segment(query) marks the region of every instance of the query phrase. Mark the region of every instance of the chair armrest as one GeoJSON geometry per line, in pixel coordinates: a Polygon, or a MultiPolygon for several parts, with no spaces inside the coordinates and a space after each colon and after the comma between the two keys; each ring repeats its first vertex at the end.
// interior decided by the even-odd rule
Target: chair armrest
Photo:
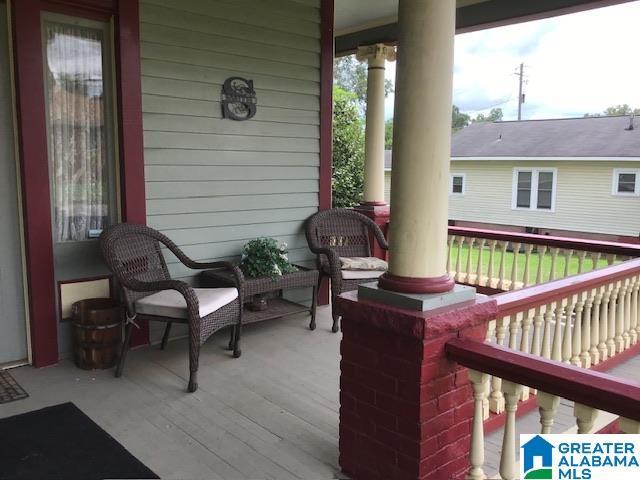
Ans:
{"type": "Polygon", "coordinates": [[[380,247],[384,250],[388,250],[389,248],[388,243],[380,227],[372,221],[371,220],[370,228],[373,232],[376,240],[380,247]]]}

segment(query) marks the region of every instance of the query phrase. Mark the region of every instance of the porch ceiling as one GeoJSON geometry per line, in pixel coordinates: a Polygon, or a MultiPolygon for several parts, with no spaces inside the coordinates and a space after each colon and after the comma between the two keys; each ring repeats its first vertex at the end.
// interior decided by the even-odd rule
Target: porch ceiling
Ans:
{"type": "MultiPolygon", "coordinates": [[[[534,2],[530,0],[457,0],[457,32],[463,32],[560,15],[573,12],[627,2],[632,0],[538,0],[534,2]]],[[[336,51],[338,55],[352,52],[360,45],[382,42],[393,43],[397,40],[397,18],[398,0],[337,0],[335,4],[335,23],[336,51]]]]}

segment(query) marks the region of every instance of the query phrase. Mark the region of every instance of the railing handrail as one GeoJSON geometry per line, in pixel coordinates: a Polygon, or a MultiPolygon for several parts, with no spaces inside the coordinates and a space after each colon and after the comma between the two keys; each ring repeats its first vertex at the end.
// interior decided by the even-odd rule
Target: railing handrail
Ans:
{"type": "Polygon", "coordinates": [[[618,378],[611,375],[558,362],[503,347],[495,344],[466,339],[457,338],[449,341],[445,346],[445,352],[450,359],[468,368],[495,376],[514,383],[527,386],[549,394],[558,396],[596,409],[605,411],[640,422],[640,383],[618,378]]]}
{"type": "Polygon", "coordinates": [[[496,294],[491,297],[497,301],[498,314],[504,316],[514,313],[520,312],[566,298],[576,294],[591,290],[610,283],[622,280],[640,274],[640,258],[618,264],[544,283],[517,290],[496,294]]]}
{"type": "Polygon", "coordinates": [[[552,236],[495,230],[450,226],[448,229],[449,235],[472,237],[523,243],[574,250],[634,257],[640,257],[640,244],[622,243],[606,241],[552,236]]]}

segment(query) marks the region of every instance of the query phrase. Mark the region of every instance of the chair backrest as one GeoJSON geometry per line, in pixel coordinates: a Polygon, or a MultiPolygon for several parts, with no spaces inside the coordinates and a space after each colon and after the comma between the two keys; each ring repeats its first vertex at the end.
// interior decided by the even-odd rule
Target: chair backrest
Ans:
{"type": "MultiPolygon", "coordinates": [[[[314,214],[307,220],[306,231],[307,240],[311,249],[318,248],[329,248],[335,251],[339,257],[371,257],[371,251],[369,235],[369,229],[373,223],[368,217],[349,209],[329,209],[314,214]]],[[[320,266],[325,266],[328,261],[325,255],[319,255],[320,266]]]]}
{"type": "Polygon", "coordinates": [[[161,233],[149,227],[141,225],[123,223],[110,226],[103,231],[100,237],[100,245],[105,262],[122,288],[128,311],[132,316],[135,312],[134,304],[137,300],[155,292],[141,292],[132,290],[126,287],[128,279],[150,282],[165,280],[169,280],[170,276],[161,249],[161,244],[167,245],[168,239],[161,233]]]}

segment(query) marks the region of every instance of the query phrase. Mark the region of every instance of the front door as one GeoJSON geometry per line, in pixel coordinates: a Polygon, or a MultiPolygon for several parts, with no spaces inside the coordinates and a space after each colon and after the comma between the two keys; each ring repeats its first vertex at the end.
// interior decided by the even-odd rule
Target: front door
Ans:
{"type": "Polygon", "coordinates": [[[27,357],[27,337],[25,313],[22,250],[21,246],[18,186],[16,168],[10,61],[8,41],[8,24],[6,3],[0,1],[0,218],[2,222],[0,229],[0,366],[4,364],[25,361],[27,357]]]}
{"type": "MultiPolygon", "coordinates": [[[[115,159],[115,139],[113,115],[111,36],[111,24],[44,12],[42,19],[45,99],[46,105],[49,166],[55,279],[59,284],[84,282],[109,275],[99,250],[98,237],[104,228],[118,219],[115,159]]],[[[69,336],[63,328],[60,332],[59,349],[63,353],[69,349],[69,336]]],[[[68,309],[66,294],[60,294],[59,310],[64,318],[68,309]]]]}

